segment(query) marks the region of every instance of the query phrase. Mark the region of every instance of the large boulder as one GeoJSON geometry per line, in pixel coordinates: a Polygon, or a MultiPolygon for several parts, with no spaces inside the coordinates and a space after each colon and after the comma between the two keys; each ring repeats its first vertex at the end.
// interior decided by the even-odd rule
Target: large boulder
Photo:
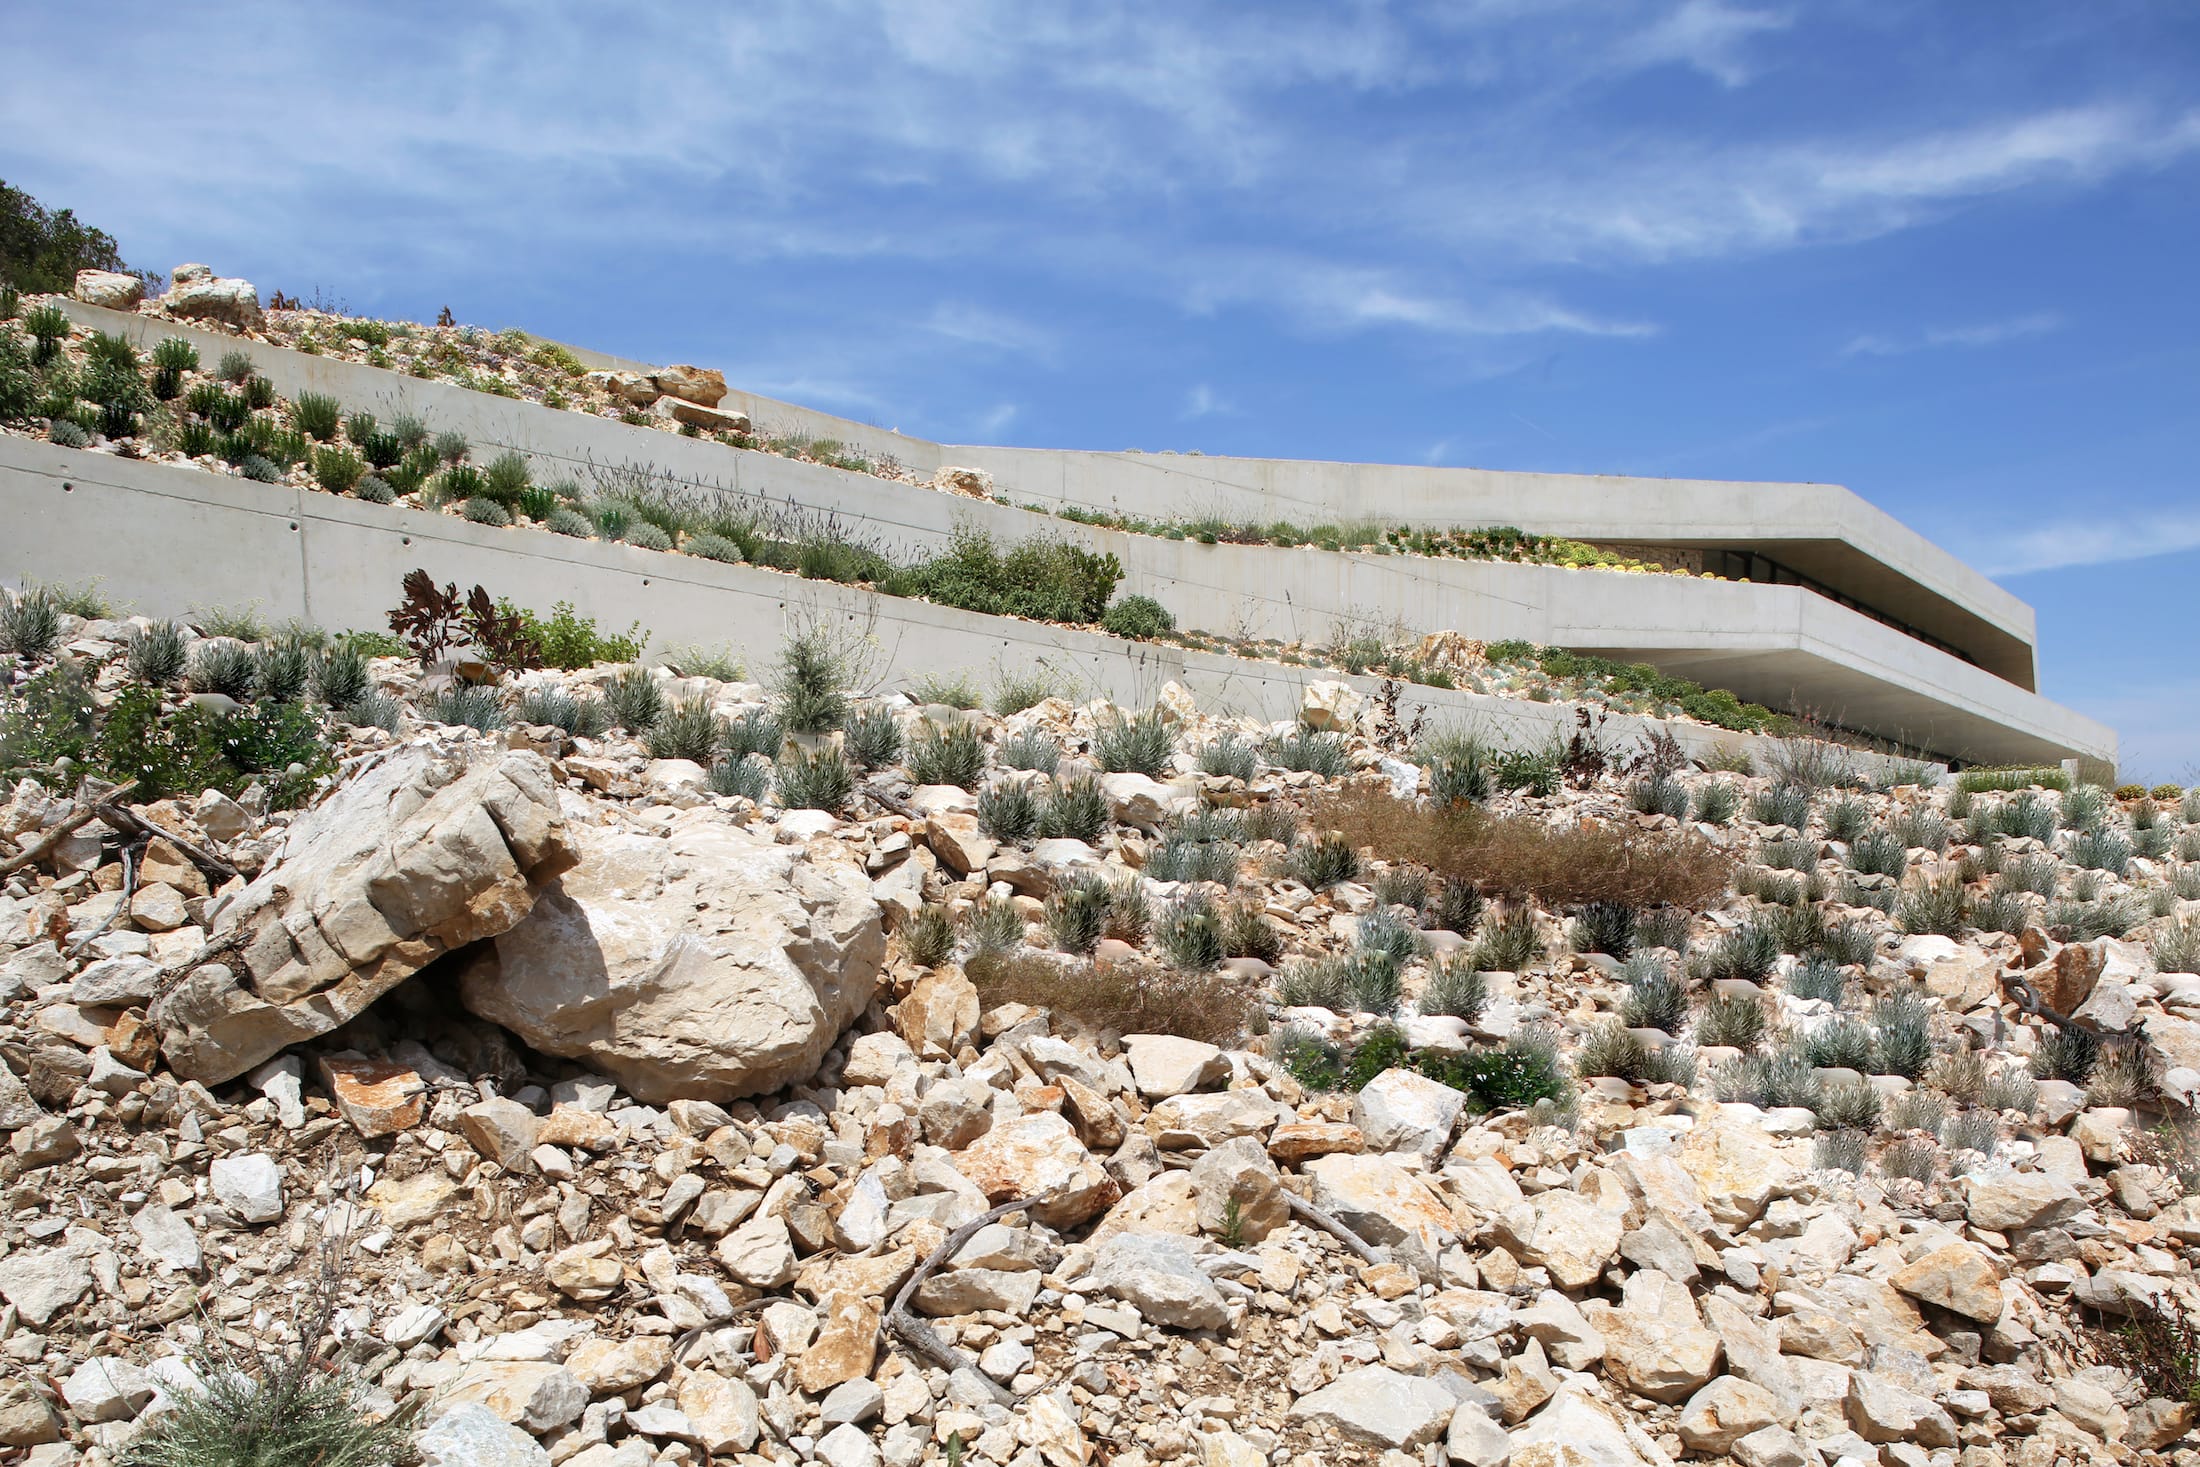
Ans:
{"type": "Polygon", "coordinates": [[[196,264],[179,265],[171,276],[171,286],[158,303],[175,317],[212,320],[241,331],[264,330],[265,318],[255,287],[245,279],[215,276],[207,266],[196,264]]]}
{"type": "Polygon", "coordinates": [[[507,931],[530,912],[539,883],[562,872],[572,859],[551,770],[542,756],[521,750],[476,754],[422,745],[400,748],[296,820],[257,879],[215,907],[211,936],[237,939],[235,954],[197,968],[154,1008],[165,1054],[179,1076],[210,1084],[228,1081],[291,1045],[336,1029],[400,982],[447,953],[507,931]]]}
{"type": "Polygon", "coordinates": [[[741,828],[697,820],[665,836],[594,828],[577,832],[578,863],[543,889],[531,913],[478,953],[461,977],[460,996],[468,1009],[507,1028],[542,1053],[584,1061],[652,1104],[682,1098],[723,1101],[772,1091],[810,1078],[825,1053],[872,998],[886,945],[879,909],[860,863],[834,842],[782,845],[741,828]]]}
{"type": "Polygon", "coordinates": [[[657,393],[707,408],[716,408],[726,395],[727,385],[721,372],[687,364],[676,364],[663,368],[651,375],[650,382],[657,393]]]}
{"type": "Polygon", "coordinates": [[[136,275],[86,268],[76,273],[72,294],[74,298],[87,304],[120,311],[131,311],[142,301],[144,294],[144,281],[136,275]]]}

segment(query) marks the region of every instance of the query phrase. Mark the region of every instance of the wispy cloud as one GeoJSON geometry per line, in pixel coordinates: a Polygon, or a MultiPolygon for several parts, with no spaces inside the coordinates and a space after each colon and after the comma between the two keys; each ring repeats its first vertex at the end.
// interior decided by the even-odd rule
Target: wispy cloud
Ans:
{"type": "Polygon", "coordinates": [[[968,345],[1001,353],[1049,361],[1054,357],[1059,342],[1050,332],[1002,312],[966,302],[942,302],[923,321],[925,331],[968,345]]]}
{"type": "Polygon", "coordinates": [[[1019,406],[1014,403],[1004,402],[995,405],[977,416],[973,424],[977,442],[987,442],[1002,435],[1019,415],[1019,406]]]}
{"type": "Polygon", "coordinates": [[[2168,509],[2127,516],[2053,521],[1976,547],[1971,555],[1990,576],[2015,576],[2067,568],[2126,562],[2200,549],[2200,510],[2168,509]]]}
{"type": "Polygon", "coordinates": [[[1791,14],[1729,5],[1719,0],[1685,0],[1678,7],[1651,20],[1644,28],[1625,36],[1613,49],[1613,58],[1629,69],[1674,62],[1688,66],[1731,88],[1745,84],[1757,74],[1757,66],[1745,53],[1751,37],[1786,29],[1792,22],[1791,14]]]}
{"type": "Polygon", "coordinates": [[[1203,382],[1193,386],[1187,393],[1179,416],[1181,420],[1192,420],[1215,416],[1229,415],[1236,411],[1234,404],[1220,396],[1209,384],[1203,382]]]}
{"type": "Polygon", "coordinates": [[[1841,356],[1895,356],[1939,348],[1977,348],[2053,333],[2067,324],[2059,312],[2036,312],[2000,320],[1958,326],[1931,328],[1917,334],[1860,333],[1841,347],[1841,356]]]}

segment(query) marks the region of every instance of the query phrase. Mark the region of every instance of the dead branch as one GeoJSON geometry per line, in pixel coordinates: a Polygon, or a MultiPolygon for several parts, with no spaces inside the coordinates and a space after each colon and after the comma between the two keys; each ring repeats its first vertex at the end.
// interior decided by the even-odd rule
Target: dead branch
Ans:
{"type": "Polygon", "coordinates": [[[985,1226],[1013,1212],[1029,1209],[1037,1199],[1020,1199],[1001,1204],[956,1228],[917,1268],[896,1295],[887,1315],[888,1329],[915,1352],[952,1373],[967,1369],[982,1382],[1002,1405],[1013,1404],[1013,1394],[977,1370],[973,1361],[942,1339],[930,1326],[908,1312],[908,1304],[923,1282],[985,1226]]]}

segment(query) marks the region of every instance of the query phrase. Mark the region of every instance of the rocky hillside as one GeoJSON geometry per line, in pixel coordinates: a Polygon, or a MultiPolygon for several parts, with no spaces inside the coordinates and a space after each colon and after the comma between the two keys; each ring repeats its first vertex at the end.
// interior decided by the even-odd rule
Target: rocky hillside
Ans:
{"type": "Polygon", "coordinates": [[[862,687],[859,648],[799,637],[764,683],[608,665],[546,671],[491,618],[427,659],[298,631],[257,645],[163,623],[68,616],[39,594],[0,606],[0,762],[19,775],[0,800],[1,1461],[233,1461],[188,1443],[320,1390],[434,1467],[991,1463],[1001,1467],[1666,1464],[2195,1462],[2200,1165],[2186,1128],[2200,1077],[2200,797],[2064,786],[2061,770],[1943,779],[1796,742],[1765,770],[1691,768],[1670,743],[1610,748],[1589,716],[1568,745],[1506,752],[1400,725],[1396,709],[1317,682],[1298,723],[1260,727],[1197,708],[1173,686],[1136,713],[1039,694],[965,710],[862,687]]]}

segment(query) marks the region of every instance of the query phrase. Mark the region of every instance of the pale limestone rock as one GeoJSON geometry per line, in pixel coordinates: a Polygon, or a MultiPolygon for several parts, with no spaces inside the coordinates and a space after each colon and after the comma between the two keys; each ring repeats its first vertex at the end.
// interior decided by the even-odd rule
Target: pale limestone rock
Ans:
{"type": "Polygon", "coordinates": [[[1217,1045],[1170,1035],[1126,1034],[1122,1041],[1139,1094],[1149,1100],[1159,1100],[1203,1089],[1227,1077],[1230,1066],[1217,1045]]]}
{"type": "Polygon", "coordinates": [[[1042,1111],[996,1126],[954,1157],[955,1168],[995,1204],[1015,1199],[1033,1199],[1032,1217],[1056,1229],[1074,1226],[1100,1213],[1122,1196],[1120,1186],[1084,1146],[1067,1120],[1055,1113],[1042,1111]]]}
{"type": "Polygon", "coordinates": [[[509,929],[532,908],[535,883],[560,871],[570,858],[553,779],[541,755],[508,750],[467,761],[426,746],[408,746],[373,766],[293,821],[269,865],[247,887],[218,903],[212,935],[244,934],[240,955],[196,969],[154,1008],[164,1054],[180,1076],[212,1084],[235,1077],[291,1045],[331,1030],[439,956],[509,929]]]}
{"type": "Polygon", "coordinates": [[[1314,1180],[1315,1202],[1372,1244],[1390,1249],[1397,1260],[1431,1282],[1441,1277],[1440,1258],[1457,1237],[1457,1225],[1450,1211],[1426,1184],[1381,1156],[1335,1154],[1308,1163],[1303,1171],[1314,1180]]]}
{"type": "Polygon", "coordinates": [[[1259,1140],[1242,1136],[1206,1151],[1189,1171],[1196,1205],[1198,1226],[1204,1232],[1220,1236],[1229,1229],[1233,1202],[1239,1241],[1257,1244],[1288,1223],[1290,1214],[1277,1169],[1259,1140]]]}
{"type": "Polygon", "coordinates": [[[783,846],[741,828],[694,823],[665,838],[592,828],[577,833],[578,864],[544,888],[531,913],[477,956],[461,977],[461,997],[471,1011],[502,1025],[542,1052],[584,1060],[641,1099],[657,1102],[684,1097],[724,1101],[807,1080],[827,1050],[871,999],[885,946],[877,905],[856,859],[836,842],[783,846]]]}
{"type": "Polygon", "coordinates": [[[1973,1244],[1957,1241],[1928,1253],[1894,1274],[1890,1280],[1894,1287],[1914,1299],[1944,1308],[1989,1326],[2000,1319],[2006,1306],[2000,1286],[2001,1274],[1990,1254],[1973,1244]]]}
{"type": "Polygon", "coordinates": [[[133,311],[144,298],[145,290],[144,280],[135,275],[96,269],[80,269],[76,273],[71,295],[74,299],[91,305],[119,311],[133,311]]]}
{"type": "Polygon", "coordinates": [[[1688,1289],[1654,1270],[1644,1269],[1628,1277],[1618,1306],[1593,1299],[1582,1311],[1606,1341],[1605,1370],[1615,1381],[1640,1395],[1670,1403],[1682,1401],[1713,1377],[1722,1353],[1721,1338],[1705,1326],[1688,1289]]]}
{"type": "Polygon", "coordinates": [[[1506,1209],[1496,1220],[1497,1238],[1524,1263],[1546,1268],[1560,1289],[1581,1289],[1597,1279],[1618,1248],[1623,1230],[1623,1219],[1576,1192],[1553,1189],[1506,1209]]]}
{"type": "Polygon", "coordinates": [[[1399,1450],[1414,1450],[1444,1434],[1460,1404],[1450,1391],[1429,1378],[1406,1375],[1383,1365],[1370,1365],[1346,1372],[1331,1384],[1302,1397],[1290,1407],[1290,1419],[1324,1424],[1352,1441],[1399,1450]]]}
{"type": "Polygon", "coordinates": [[[1090,1273],[1092,1288],[1133,1305],[1145,1319],[1164,1325],[1184,1329],[1222,1329],[1229,1322],[1229,1311],[1219,1292],[1201,1269],[1187,1241],[1167,1234],[1116,1233],[1099,1246],[1090,1273]]]}
{"type": "Polygon", "coordinates": [[[1352,1121],[1360,1130],[1367,1146],[1376,1151],[1406,1151],[1418,1153],[1431,1167],[1441,1158],[1466,1102],[1465,1094],[1406,1068],[1392,1068],[1375,1077],[1353,1098],[1352,1121]]]}

